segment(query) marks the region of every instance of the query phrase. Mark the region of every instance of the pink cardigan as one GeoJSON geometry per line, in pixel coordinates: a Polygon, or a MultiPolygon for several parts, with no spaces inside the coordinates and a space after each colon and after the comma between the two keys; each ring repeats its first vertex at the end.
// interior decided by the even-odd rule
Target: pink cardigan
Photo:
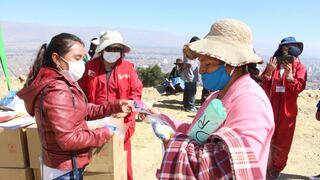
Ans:
{"type": "MultiPolygon", "coordinates": [[[[249,143],[255,155],[264,177],[265,177],[271,140],[274,130],[274,119],[271,105],[265,93],[259,85],[255,81],[251,79],[250,74],[245,74],[232,84],[232,85],[222,99],[222,103],[227,110],[227,118],[220,128],[222,127],[237,128],[241,130],[242,135],[244,135],[249,143]]],[[[200,118],[204,110],[212,99],[216,98],[219,92],[212,93],[200,108],[191,124],[173,120],[164,114],[161,114],[163,120],[170,124],[176,131],[187,134],[190,127],[196,120],[200,118]]]]}

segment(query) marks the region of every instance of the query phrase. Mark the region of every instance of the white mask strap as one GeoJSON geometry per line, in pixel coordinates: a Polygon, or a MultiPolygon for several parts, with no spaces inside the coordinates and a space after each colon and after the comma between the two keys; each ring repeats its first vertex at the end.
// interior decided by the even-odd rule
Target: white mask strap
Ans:
{"type": "MultiPolygon", "coordinates": [[[[236,68],[237,67],[233,67],[229,75],[231,77],[233,74],[236,68]]],[[[227,65],[225,62],[224,64],[225,68],[227,65]]]]}

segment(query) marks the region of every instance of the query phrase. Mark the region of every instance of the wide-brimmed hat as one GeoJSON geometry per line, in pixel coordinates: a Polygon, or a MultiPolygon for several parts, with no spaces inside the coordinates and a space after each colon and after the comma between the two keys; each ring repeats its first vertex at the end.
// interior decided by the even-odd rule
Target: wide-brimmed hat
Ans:
{"type": "Polygon", "coordinates": [[[123,44],[123,39],[120,33],[116,31],[106,31],[100,36],[99,41],[99,45],[97,46],[96,53],[98,53],[102,51],[107,47],[111,45],[120,45],[120,46],[123,50],[126,53],[130,51],[130,47],[124,43],[123,44]]]}
{"type": "Polygon", "coordinates": [[[92,44],[96,46],[100,45],[99,44],[99,39],[97,38],[92,38],[91,41],[92,44]]]}
{"type": "Polygon", "coordinates": [[[264,61],[257,55],[256,55],[253,49],[252,34],[250,28],[246,24],[241,21],[233,19],[224,19],[216,22],[212,25],[209,33],[202,39],[185,45],[185,51],[189,54],[200,54],[209,56],[220,60],[230,65],[235,66],[239,66],[251,63],[261,63],[264,61]]]}
{"type": "Polygon", "coordinates": [[[303,48],[303,43],[301,42],[295,41],[297,40],[293,37],[287,37],[282,39],[280,45],[279,43],[279,47],[283,45],[294,44],[296,44],[300,50],[302,54],[303,48]]]}

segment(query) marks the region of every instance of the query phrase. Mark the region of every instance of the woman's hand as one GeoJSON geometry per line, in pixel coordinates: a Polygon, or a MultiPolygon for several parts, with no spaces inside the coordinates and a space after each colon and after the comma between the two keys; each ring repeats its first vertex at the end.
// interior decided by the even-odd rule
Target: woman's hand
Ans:
{"type": "Polygon", "coordinates": [[[152,107],[147,107],[147,111],[150,112],[151,115],[158,115],[162,113],[159,111],[159,110],[152,107]]]}
{"type": "Polygon", "coordinates": [[[171,138],[169,139],[164,139],[162,140],[164,147],[164,149],[167,149],[168,144],[171,138]]]}
{"type": "Polygon", "coordinates": [[[295,80],[293,79],[292,68],[292,64],[290,63],[285,63],[283,64],[285,77],[287,78],[287,80],[291,81],[295,80]]]}
{"type": "Polygon", "coordinates": [[[292,73],[292,64],[288,63],[284,63],[283,65],[284,69],[284,73],[287,75],[291,73],[292,73]]]}
{"type": "Polygon", "coordinates": [[[133,106],[132,100],[119,100],[119,103],[121,107],[122,111],[122,112],[127,113],[128,113],[132,112],[133,106]]]}
{"type": "Polygon", "coordinates": [[[268,64],[266,68],[266,72],[265,75],[270,77],[275,69],[276,69],[277,65],[277,61],[276,57],[271,57],[268,64]]]}

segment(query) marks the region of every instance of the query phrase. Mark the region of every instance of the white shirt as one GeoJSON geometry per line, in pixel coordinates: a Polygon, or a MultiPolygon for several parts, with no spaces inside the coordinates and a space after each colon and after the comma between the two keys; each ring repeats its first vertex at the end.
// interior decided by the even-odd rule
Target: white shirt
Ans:
{"type": "Polygon", "coordinates": [[[49,167],[44,164],[42,164],[42,159],[40,156],[39,159],[41,166],[40,168],[41,172],[41,176],[43,180],[51,180],[63,175],[67,173],[71,172],[71,170],[62,170],[54,168],[49,167]],[[43,167],[43,171],[42,169],[43,167]]]}

